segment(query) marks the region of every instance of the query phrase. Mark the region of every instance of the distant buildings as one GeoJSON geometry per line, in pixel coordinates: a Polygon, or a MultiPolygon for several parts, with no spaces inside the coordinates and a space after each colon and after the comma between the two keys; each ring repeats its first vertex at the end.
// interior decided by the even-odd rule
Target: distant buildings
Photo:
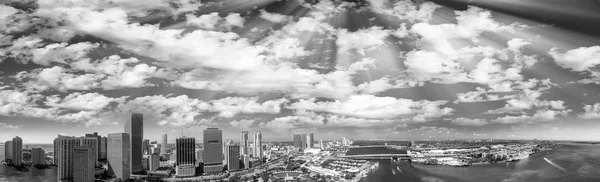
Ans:
{"type": "Polygon", "coordinates": [[[197,151],[196,149],[196,163],[198,166],[200,162],[201,164],[203,161],[203,151],[202,149],[198,149],[197,151]]]}
{"type": "Polygon", "coordinates": [[[244,169],[246,169],[250,168],[250,159],[249,155],[243,155],[242,158],[244,166],[244,169]]]}
{"type": "Polygon", "coordinates": [[[306,137],[307,137],[306,140],[306,144],[307,142],[306,148],[313,148],[314,146],[314,135],[313,133],[309,133],[306,137]]]}
{"type": "Polygon", "coordinates": [[[256,132],[254,136],[254,152],[253,152],[255,157],[259,158],[263,158],[262,149],[262,134],[260,132],[256,132]]]}
{"type": "Polygon", "coordinates": [[[130,135],[127,133],[114,133],[112,134],[108,134],[108,175],[114,176],[123,180],[130,178],[130,154],[131,148],[130,141],[130,135]]]}
{"type": "Polygon", "coordinates": [[[295,148],[301,150],[305,149],[304,148],[303,142],[303,138],[302,134],[294,134],[294,138],[293,143],[295,148]]]}
{"type": "Polygon", "coordinates": [[[5,142],[5,162],[9,163],[7,164],[12,164],[13,156],[13,145],[12,140],[10,140],[5,142]]]}
{"type": "Polygon", "coordinates": [[[313,148],[315,144],[314,143],[314,134],[312,133],[308,133],[310,134],[294,134],[294,141],[293,143],[295,148],[299,150],[300,151],[302,151],[307,148],[313,148]]]}
{"type": "Polygon", "coordinates": [[[167,135],[166,133],[162,135],[162,141],[160,151],[160,155],[166,155],[167,153],[167,135]]]}
{"type": "Polygon", "coordinates": [[[142,147],[143,145],[143,154],[149,155],[150,153],[151,155],[150,145],[150,141],[148,139],[144,139],[143,142],[142,147]]]}
{"type": "Polygon", "coordinates": [[[22,157],[23,145],[22,147],[23,142],[21,138],[17,136],[12,139],[12,164],[15,166],[22,166],[23,164],[22,157]]]}
{"type": "Polygon", "coordinates": [[[320,149],[324,149],[324,146],[322,138],[320,141],[319,139],[319,145],[320,149]]]}
{"type": "Polygon", "coordinates": [[[35,147],[37,148],[32,148],[32,165],[41,165],[45,164],[45,156],[46,158],[45,152],[43,148],[35,147]]]}
{"type": "Polygon", "coordinates": [[[228,167],[228,171],[235,171],[240,169],[240,146],[238,145],[227,145],[227,149],[226,151],[227,155],[226,162],[228,167]]]}
{"type": "Polygon", "coordinates": [[[217,128],[207,128],[203,133],[203,140],[204,150],[203,155],[204,165],[204,172],[207,173],[220,172],[223,170],[223,166],[222,135],[222,131],[217,128]]]}
{"type": "Polygon", "coordinates": [[[249,140],[248,131],[243,131],[241,132],[240,141],[240,155],[247,155],[249,154],[248,150],[250,149],[248,148],[249,140]]]}
{"type": "Polygon", "coordinates": [[[95,147],[89,146],[77,146],[73,148],[73,181],[90,182],[94,182],[94,175],[95,169],[94,167],[96,162],[97,154],[96,155],[97,150],[95,147]]]}
{"type": "Polygon", "coordinates": [[[131,153],[130,151],[131,158],[130,156],[131,162],[131,173],[138,173],[142,171],[143,146],[143,115],[139,113],[131,113],[131,120],[128,120],[125,125],[125,133],[128,133],[130,135],[131,153]]]}

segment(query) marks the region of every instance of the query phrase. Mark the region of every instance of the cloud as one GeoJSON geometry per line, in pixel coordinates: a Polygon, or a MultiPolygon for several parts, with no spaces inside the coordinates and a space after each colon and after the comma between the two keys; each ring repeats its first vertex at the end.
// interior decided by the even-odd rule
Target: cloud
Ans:
{"type": "Polygon", "coordinates": [[[537,110],[533,115],[529,116],[530,115],[510,116],[510,115],[497,118],[491,122],[507,124],[520,123],[526,123],[524,122],[530,123],[538,121],[550,121],[554,120],[559,116],[567,116],[570,111],[571,113],[571,110],[554,110],[540,109],[542,110],[537,110]]]}
{"type": "Polygon", "coordinates": [[[20,127],[21,126],[12,125],[0,122],[0,128],[7,129],[19,129],[20,127]]]}
{"type": "Polygon", "coordinates": [[[350,50],[356,50],[360,55],[365,55],[365,51],[371,50],[376,48],[385,44],[384,39],[389,35],[389,31],[384,29],[381,27],[374,26],[367,29],[360,29],[353,32],[349,32],[348,30],[344,29],[339,30],[337,34],[336,45],[340,47],[338,47],[338,52],[345,53],[350,50]]]}
{"type": "Polygon", "coordinates": [[[275,23],[283,23],[291,20],[292,19],[290,16],[278,14],[276,13],[271,13],[264,10],[260,10],[260,14],[259,17],[272,22],[275,23]]]}
{"type": "Polygon", "coordinates": [[[198,17],[191,14],[186,14],[186,19],[187,25],[191,25],[200,28],[210,30],[230,30],[234,27],[243,27],[245,20],[241,17],[239,13],[230,13],[224,18],[219,16],[219,13],[215,12],[209,14],[205,14],[198,17]]]}
{"type": "Polygon", "coordinates": [[[48,106],[70,109],[81,110],[100,110],[112,103],[118,104],[124,102],[127,97],[113,98],[107,97],[101,94],[97,93],[86,93],[84,94],[77,92],[68,95],[61,99],[58,95],[50,96],[46,97],[46,102],[44,103],[48,106]]]}
{"type": "Polygon", "coordinates": [[[591,47],[583,47],[571,50],[564,53],[559,53],[557,47],[550,50],[549,54],[554,58],[556,63],[564,68],[571,69],[571,70],[580,72],[583,71],[591,71],[590,69],[596,65],[600,64],[600,46],[595,46],[591,47]]]}
{"type": "Polygon", "coordinates": [[[597,104],[590,105],[586,105],[583,107],[584,111],[584,112],[579,114],[578,117],[578,118],[583,119],[596,119],[600,118],[600,103],[595,103],[597,104]]]}
{"type": "Polygon", "coordinates": [[[289,109],[305,110],[309,110],[322,112],[326,112],[343,115],[357,117],[379,119],[386,119],[402,117],[412,117],[416,120],[422,121],[431,118],[435,118],[451,114],[454,110],[450,108],[441,108],[441,105],[446,104],[446,101],[428,101],[424,100],[420,101],[416,101],[405,99],[399,99],[392,97],[378,97],[371,95],[352,95],[348,99],[342,100],[319,102],[313,99],[302,99],[297,102],[293,103],[288,106],[289,109]]]}
{"type": "Polygon", "coordinates": [[[482,126],[488,124],[486,120],[484,119],[479,119],[461,118],[457,118],[453,120],[452,123],[457,125],[472,126],[482,126]]]}
{"type": "Polygon", "coordinates": [[[237,128],[244,130],[246,130],[250,128],[253,124],[256,121],[252,119],[241,119],[243,120],[231,121],[230,124],[231,126],[237,128]]]}

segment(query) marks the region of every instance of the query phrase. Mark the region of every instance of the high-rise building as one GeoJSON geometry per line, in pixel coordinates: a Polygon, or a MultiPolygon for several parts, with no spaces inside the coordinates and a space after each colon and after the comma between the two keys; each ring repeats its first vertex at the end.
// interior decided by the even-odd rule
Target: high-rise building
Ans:
{"type": "Polygon", "coordinates": [[[254,138],[254,156],[258,158],[263,158],[262,149],[262,134],[260,132],[256,132],[254,138]]]}
{"type": "Polygon", "coordinates": [[[226,162],[228,167],[228,171],[235,171],[240,169],[240,154],[239,156],[240,150],[240,146],[238,145],[227,145],[227,151],[226,149],[227,157],[226,162]]]}
{"type": "Polygon", "coordinates": [[[323,140],[321,140],[323,139],[319,140],[319,146],[322,150],[324,147],[323,140]]]}
{"type": "Polygon", "coordinates": [[[203,163],[203,150],[201,149],[197,149],[196,152],[196,164],[199,166],[200,163],[203,163]]]}
{"type": "Polygon", "coordinates": [[[151,151],[150,150],[150,143],[149,139],[144,139],[143,142],[143,154],[149,155],[151,151]]]}
{"type": "Polygon", "coordinates": [[[167,153],[167,135],[166,133],[162,135],[162,141],[161,146],[160,155],[166,155],[167,153]]]}
{"type": "Polygon", "coordinates": [[[159,168],[160,160],[159,162],[160,156],[157,154],[159,153],[155,153],[149,156],[148,164],[149,162],[148,167],[148,171],[155,171],[159,168]]]}
{"type": "Polygon", "coordinates": [[[37,148],[32,148],[32,165],[41,165],[45,164],[45,157],[46,157],[44,149],[39,147],[35,147],[37,148]]]}
{"type": "Polygon", "coordinates": [[[125,133],[128,133],[130,135],[131,153],[130,151],[131,167],[131,173],[138,173],[142,171],[142,166],[143,148],[142,144],[143,140],[143,115],[139,113],[131,113],[131,120],[128,120],[125,125],[125,133]]]}
{"type": "MultiPolygon", "coordinates": [[[[97,157],[97,148],[90,146],[77,146],[73,148],[73,181],[89,182],[93,182],[94,180],[95,168],[94,168],[96,161],[94,161],[97,157]]],[[[93,139],[96,140],[96,138],[93,139]]]]}
{"type": "Polygon", "coordinates": [[[107,137],[101,137],[100,146],[101,150],[99,151],[101,151],[101,155],[100,159],[106,159],[107,157],[107,137]]]}
{"type": "Polygon", "coordinates": [[[96,137],[97,139],[97,143],[95,148],[97,151],[95,152],[97,156],[96,159],[98,159],[102,158],[101,145],[102,136],[101,136],[97,134],[99,133],[95,132],[90,134],[85,134],[85,137],[96,137]]]}
{"type": "Polygon", "coordinates": [[[203,137],[204,153],[203,151],[204,168],[203,172],[207,173],[220,172],[223,170],[223,166],[222,135],[222,131],[217,128],[208,128],[204,130],[203,137]]]}
{"type": "Polygon", "coordinates": [[[294,147],[299,150],[302,151],[304,148],[304,139],[302,138],[306,138],[301,134],[294,134],[294,147]]]}
{"type": "Polygon", "coordinates": [[[98,164],[98,160],[96,152],[97,152],[97,150],[96,148],[98,145],[97,137],[81,137],[80,140],[80,146],[88,146],[92,148],[94,150],[90,152],[94,153],[92,154],[94,166],[95,166],[98,164]]]}
{"type": "Polygon", "coordinates": [[[12,163],[13,155],[13,145],[12,140],[10,140],[5,142],[5,162],[9,163],[10,164],[12,163]]]}
{"type": "Polygon", "coordinates": [[[75,137],[58,135],[58,138],[55,139],[55,143],[54,148],[55,152],[54,154],[55,160],[55,164],[58,165],[58,180],[71,180],[73,177],[73,150],[75,146],[80,146],[81,139],[75,137]]]}
{"type": "Polygon", "coordinates": [[[250,168],[249,155],[243,155],[243,159],[244,169],[246,169],[250,168]]]}
{"type": "Polygon", "coordinates": [[[181,137],[176,139],[176,154],[177,152],[176,159],[176,165],[189,164],[195,165],[195,138],[185,137],[181,137]]]}
{"type": "Polygon", "coordinates": [[[248,145],[249,135],[248,131],[243,131],[241,132],[240,141],[240,155],[248,155],[248,145]]]}
{"type": "Polygon", "coordinates": [[[12,139],[12,164],[15,166],[22,166],[23,164],[22,155],[23,147],[22,143],[23,145],[22,139],[19,137],[17,136],[12,139]]]}
{"type": "Polygon", "coordinates": [[[307,136],[307,148],[313,148],[314,146],[314,135],[313,133],[309,133],[307,136]]]}
{"type": "Polygon", "coordinates": [[[123,180],[130,178],[130,154],[131,150],[130,139],[130,135],[127,133],[114,133],[112,134],[108,134],[108,149],[107,153],[108,163],[108,175],[114,176],[123,180]]]}

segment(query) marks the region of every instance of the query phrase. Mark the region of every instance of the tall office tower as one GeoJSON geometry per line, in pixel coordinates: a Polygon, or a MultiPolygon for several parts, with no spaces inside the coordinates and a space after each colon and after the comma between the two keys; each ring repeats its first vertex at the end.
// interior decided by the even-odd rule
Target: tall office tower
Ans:
{"type": "Polygon", "coordinates": [[[324,147],[322,138],[320,141],[319,139],[319,146],[322,150],[324,147]]]}
{"type": "Polygon", "coordinates": [[[248,155],[248,145],[249,135],[248,131],[243,131],[241,132],[240,143],[240,155],[248,155]]]}
{"type": "Polygon", "coordinates": [[[302,139],[302,135],[300,134],[294,134],[294,141],[293,143],[295,148],[298,149],[302,150],[303,148],[302,139]]]}
{"type": "Polygon", "coordinates": [[[111,176],[115,176],[123,180],[130,178],[130,146],[131,148],[130,141],[130,135],[127,133],[114,133],[112,134],[108,134],[108,149],[107,153],[108,163],[108,174],[111,176]]]}
{"type": "Polygon", "coordinates": [[[41,165],[45,164],[45,156],[46,158],[45,152],[43,148],[35,147],[37,148],[32,148],[32,165],[41,165]]]}
{"type": "Polygon", "coordinates": [[[55,152],[54,156],[56,159],[56,163],[58,166],[58,180],[71,180],[73,177],[73,148],[80,145],[81,140],[78,138],[70,136],[66,136],[58,135],[58,138],[56,138],[54,148],[55,152]]]}
{"type": "Polygon", "coordinates": [[[307,144],[308,142],[307,148],[313,148],[314,146],[314,135],[313,133],[309,133],[307,136],[307,144]]]}
{"type": "Polygon", "coordinates": [[[5,142],[5,162],[10,163],[8,164],[12,163],[13,153],[13,145],[12,140],[10,140],[5,142]]]}
{"type": "MultiPolygon", "coordinates": [[[[97,158],[97,153],[96,155],[97,150],[95,147],[89,146],[77,146],[73,148],[73,181],[80,182],[78,181],[85,182],[93,182],[94,180],[95,169],[94,167],[96,162],[94,158],[97,158]]],[[[96,140],[96,138],[93,139],[96,140]]]]}
{"type": "Polygon", "coordinates": [[[142,157],[143,157],[142,153],[143,147],[142,148],[143,136],[143,115],[139,113],[131,113],[131,120],[127,121],[125,125],[125,133],[128,133],[130,136],[130,147],[131,153],[130,151],[131,169],[131,173],[138,173],[142,171],[142,157]]]}
{"type": "Polygon", "coordinates": [[[259,158],[263,158],[262,141],[262,134],[260,132],[256,132],[258,133],[255,133],[254,142],[254,149],[256,152],[255,151],[255,156],[259,158]]]}
{"type": "Polygon", "coordinates": [[[87,146],[93,148],[93,151],[91,151],[93,156],[94,165],[95,167],[98,163],[97,154],[96,155],[97,150],[96,148],[98,145],[97,137],[81,137],[80,140],[80,146],[87,146]]]}
{"type": "Polygon", "coordinates": [[[249,155],[243,155],[243,159],[244,169],[247,169],[251,167],[250,164],[249,155]]]}
{"type": "Polygon", "coordinates": [[[96,137],[97,139],[97,146],[94,148],[97,150],[96,153],[97,157],[95,158],[98,159],[102,158],[101,149],[101,142],[102,136],[101,136],[97,134],[99,133],[95,132],[90,134],[85,134],[85,137],[96,137]]]}
{"type": "Polygon", "coordinates": [[[195,164],[195,138],[185,137],[181,137],[176,139],[176,152],[177,154],[176,165],[187,164],[195,164]]]}
{"type": "Polygon", "coordinates": [[[226,162],[228,167],[228,171],[235,171],[240,169],[240,146],[238,145],[227,145],[227,157],[226,162]]]}
{"type": "Polygon", "coordinates": [[[22,143],[22,139],[19,137],[17,136],[12,139],[12,161],[14,166],[21,166],[23,165],[22,154],[23,148],[22,143]]]}
{"type": "Polygon", "coordinates": [[[204,153],[203,151],[204,168],[204,172],[206,173],[221,172],[223,169],[223,165],[222,136],[222,131],[217,128],[208,128],[204,130],[203,137],[204,153]]]}
{"type": "Polygon", "coordinates": [[[162,141],[161,146],[160,155],[166,155],[167,153],[167,135],[166,133],[162,135],[162,141]]]}
{"type": "Polygon", "coordinates": [[[176,176],[195,176],[195,138],[185,137],[181,137],[176,139],[176,176]]]}
{"type": "Polygon", "coordinates": [[[226,139],[224,143],[223,141],[223,150],[222,148],[223,154],[223,158],[224,156],[223,160],[226,161],[227,157],[226,154],[227,156],[227,151],[226,149],[227,145],[231,145],[233,144],[233,140],[229,139],[227,139],[227,141],[226,139]]]}
{"type": "Polygon", "coordinates": [[[148,139],[144,139],[143,142],[143,154],[149,155],[151,151],[150,150],[150,141],[148,139]]]}
{"type": "Polygon", "coordinates": [[[156,154],[151,154],[149,157],[148,163],[149,161],[148,168],[149,168],[148,171],[155,171],[159,168],[160,160],[159,162],[160,156],[157,154],[159,153],[154,153],[156,154]]]}
{"type": "Polygon", "coordinates": [[[100,145],[101,151],[101,157],[99,158],[103,159],[106,159],[107,157],[107,137],[101,137],[100,145]]]}

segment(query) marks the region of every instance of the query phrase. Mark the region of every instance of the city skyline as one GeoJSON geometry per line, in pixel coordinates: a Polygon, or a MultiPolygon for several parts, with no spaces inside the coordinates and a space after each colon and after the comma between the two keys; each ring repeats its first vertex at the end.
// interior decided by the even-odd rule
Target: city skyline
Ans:
{"type": "Polygon", "coordinates": [[[3,141],[17,135],[32,143],[51,143],[56,135],[79,136],[96,131],[103,135],[121,131],[133,112],[143,114],[146,139],[161,141],[159,133],[171,135],[169,143],[174,143],[176,136],[200,137],[206,128],[221,128],[224,138],[239,139],[239,131],[261,132],[265,141],[274,141],[280,136],[292,138],[292,133],[311,133],[328,140],[351,136],[355,139],[531,139],[599,141],[600,100],[599,89],[600,25],[599,2],[594,0],[566,3],[558,0],[536,3],[529,0],[485,1],[448,0],[415,1],[407,0],[310,1],[292,0],[281,1],[265,0],[236,3],[202,3],[176,0],[139,3],[71,0],[55,2],[51,0],[25,1],[9,0],[0,4],[0,37],[0,74],[0,137],[3,141]]]}

